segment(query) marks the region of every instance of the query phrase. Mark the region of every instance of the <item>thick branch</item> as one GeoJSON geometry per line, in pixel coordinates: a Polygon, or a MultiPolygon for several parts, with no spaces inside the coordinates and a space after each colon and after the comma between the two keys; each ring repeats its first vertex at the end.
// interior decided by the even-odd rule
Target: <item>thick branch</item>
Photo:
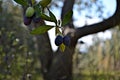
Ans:
{"type": "Polygon", "coordinates": [[[113,27],[119,24],[120,22],[120,0],[116,0],[117,2],[117,7],[115,12],[114,15],[107,19],[99,23],[94,24],[86,26],[85,26],[75,29],[75,35],[76,39],[80,38],[87,35],[95,33],[102,31],[104,31],[113,27]]]}
{"type": "Polygon", "coordinates": [[[75,0],[65,0],[64,3],[62,10],[61,17],[62,20],[63,18],[63,16],[69,11],[73,9],[73,7],[75,0]]]}
{"type": "MultiPolygon", "coordinates": [[[[72,57],[74,50],[75,49],[70,49],[66,47],[65,51],[63,52],[62,52],[58,50],[54,55],[50,68],[48,72],[47,78],[48,77],[46,80],[72,80],[72,57]]],[[[68,11],[73,9],[74,1],[75,0],[65,0],[64,4],[62,8],[61,18],[63,18],[63,17],[68,11]]]]}

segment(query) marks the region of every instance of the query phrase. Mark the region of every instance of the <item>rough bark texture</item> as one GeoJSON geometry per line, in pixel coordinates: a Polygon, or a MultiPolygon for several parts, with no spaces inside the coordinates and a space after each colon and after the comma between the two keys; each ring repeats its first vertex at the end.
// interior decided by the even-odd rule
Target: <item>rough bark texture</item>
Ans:
{"type": "MultiPolygon", "coordinates": [[[[67,48],[63,53],[58,50],[58,51],[54,53],[51,49],[49,40],[48,35],[47,33],[43,35],[39,36],[36,37],[38,42],[38,46],[40,54],[39,57],[42,65],[42,69],[43,75],[44,80],[72,80],[72,56],[74,52],[75,46],[77,42],[78,39],[84,36],[95,33],[102,31],[104,31],[115,26],[119,24],[120,18],[120,0],[116,0],[117,2],[117,6],[115,14],[109,18],[99,23],[94,24],[86,26],[85,26],[78,28],[74,28],[72,21],[72,20],[71,18],[71,22],[66,26],[64,31],[65,31],[64,33],[71,36],[71,42],[72,42],[70,46],[70,47],[67,48]]],[[[76,0],[65,0],[64,3],[64,5],[62,9],[61,17],[62,19],[64,15],[68,10],[72,10],[73,9],[74,1],[76,0]]]]}

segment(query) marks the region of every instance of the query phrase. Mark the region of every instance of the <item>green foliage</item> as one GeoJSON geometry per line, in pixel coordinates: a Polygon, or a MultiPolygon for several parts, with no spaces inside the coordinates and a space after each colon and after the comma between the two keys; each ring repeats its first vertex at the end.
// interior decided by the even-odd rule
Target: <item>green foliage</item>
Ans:
{"type": "Polygon", "coordinates": [[[43,25],[39,26],[39,27],[34,29],[34,30],[30,33],[35,35],[38,34],[42,34],[46,32],[52,28],[53,28],[53,26],[47,25],[43,25]]]}
{"type": "Polygon", "coordinates": [[[52,18],[45,14],[41,13],[40,16],[43,20],[54,22],[52,18]]]}
{"type": "MultiPolygon", "coordinates": [[[[32,80],[42,80],[41,76],[40,67],[39,61],[37,57],[38,55],[36,48],[34,47],[34,43],[33,36],[29,34],[28,30],[22,25],[20,24],[23,24],[21,12],[20,8],[19,8],[15,6],[10,5],[6,5],[5,7],[6,7],[4,11],[4,7],[1,13],[0,14],[0,80],[23,80],[23,77],[26,80],[30,80],[29,77],[30,75],[31,79],[32,80]],[[10,9],[11,11],[8,10],[10,9]],[[39,67],[39,71],[38,69],[39,67]]],[[[7,4],[6,2],[3,4],[7,4]]],[[[9,4],[11,4],[10,2],[9,4]]]]}
{"type": "Polygon", "coordinates": [[[49,3],[50,5],[51,1],[52,0],[42,0],[38,3],[44,8],[48,6],[49,3]]]}
{"type": "MultiPolygon", "coordinates": [[[[110,30],[111,32],[111,39],[108,39],[104,40],[101,38],[100,38],[96,35],[95,34],[93,40],[94,44],[89,47],[86,47],[88,46],[84,44],[81,44],[81,46],[86,46],[85,48],[86,49],[88,48],[88,52],[87,50],[86,53],[80,52],[75,53],[74,58],[75,56],[74,62],[75,60],[74,65],[77,65],[77,68],[76,66],[73,68],[76,74],[77,72],[79,76],[80,75],[83,75],[80,78],[76,77],[78,80],[81,79],[83,79],[84,80],[85,78],[93,80],[95,79],[96,80],[101,80],[101,79],[105,80],[109,80],[111,79],[116,80],[120,77],[119,72],[120,74],[120,69],[119,65],[120,61],[120,35],[119,26],[115,27],[114,29],[110,30]]],[[[77,51],[79,51],[79,48],[81,48],[80,46],[77,51]]]]}
{"type": "MultiPolygon", "coordinates": [[[[30,25],[31,23],[32,18],[31,20],[31,18],[29,19],[25,18],[27,17],[31,17],[33,14],[35,11],[35,16],[33,16],[33,20],[34,18],[33,22],[41,22],[38,20],[42,20],[40,19],[48,21],[53,22],[56,24],[51,26],[49,25],[45,25],[43,24],[36,28],[29,33],[36,35],[40,34],[38,35],[45,33],[52,28],[55,27],[55,33],[57,37],[57,35],[61,35],[63,36],[62,32],[61,33],[60,28],[62,31],[64,29],[62,29],[61,28],[67,24],[68,24],[72,17],[73,13],[73,12],[72,10],[67,12],[64,17],[62,21],[58,20],[57,22],[56,16],[49,10],[50,9],[46,7],[51,3],[51,0],[41,0],[40,2],[36,3],[34,3],[34,0],[33,1],[25,1],[26,0],[22,1],[18,0],[19,1],[13,0],[19,4],[23,5],[21,6],[26,6],[25,3],[31,4],[31,2],[33,3],[32,4],[30,8],[29,5],[26,11],[26,14],[24,18],[24,24],[26,25],[30,25]],[[49,15],[47,15],[44,13],[44,9],[47,9],[49,13],[49,15]],[[38,18],[36,21],[34,17],[38,18]]],[[[65,49],[65,45],[63,44],[60,45],[60,50],[63,52],[65,49]]]]}
{"type": "MultiPolygon", "coordinates": [[[[59,25],[58,24],[61,24],[61,23],[57,22],[57,20],[55,16],[49,9],[47,8],[48,11],[49,13],[49,16],[47,15],[42,11],[43,9],[42,7],[46,8],[51,1],[51,0],[43,0],[39,2],[38,4],[33,4],[35,10],[35,12],[38,17],[42,18],[43,20],[50,21],[50,22],[54,22],[56,24],[55,27],[62,27],[59,25]],[[42,6],[42,7],[41,6],[42,6]]],[[[62,26],[66,25],[67,23],[69,23],[69,21],[71,20],[73,14],[73,11],[72,10],[67,12],[66,15],[64,17],[62,22],[62,26]]],[[[13,0],[19,4],[23,5],[23,6],[26,6],[28,2],[29,3],[29,1],[26,1],[26,0],[13,0]]],[[[37,35],[37,32],[39,32],[40,33],[40,31],[43,31],[41,29],[43,29],[43,28],[39,28],[40,31],[38,31],[36,32],[37,35]]],[[[46,30],[49,30],[48,27],[44,27],[44,29],[46,28],[46,30]]],[[[33,12],[33,10],[29,11],[29,13],[31,13],[31,11],[33,12]]],[[[36,30],[34,30],[32,33],[36,30]]],[[[26,12],[28,12],[28,10],[26,12]]],[[[46,32],[45,30],[44,32],[46,32]]],[[[41,32],[42,34],[43,32],[41,32]]],[[[31,15],[30,15],[31,16],[31,15]]]]}
{"type": "Polygon", "coordinates": [[[56,26],[57,24],[57,20],[54,14],[48,9],[51,20],[51,21],[55,22],[56,26]]]}
{"type": "Polygon", "coordinates": [[[63,26],[69,23],[72,18],[73,13],[72,9],[71,11],[68,11],[63,18],[62,22],[62,26],[63,26]]]}
{"type": "Polygon", "coordinates": [[[28,6],[27,0],[14,0],[15,2],[23,6],[28,6]]]}

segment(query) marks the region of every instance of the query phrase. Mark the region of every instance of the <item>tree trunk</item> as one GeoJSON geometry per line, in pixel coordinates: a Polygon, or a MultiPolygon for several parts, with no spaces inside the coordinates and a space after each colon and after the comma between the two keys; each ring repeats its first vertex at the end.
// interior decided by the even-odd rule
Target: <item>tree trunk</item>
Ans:
{"type": "MultiPolygon", "coordinates": [[[[44,50],[45,47],[46,49],[47,47],[48,52],[42,51],[43,53],[39,55],[42,66],[42,70],[44,78],[44,80],[72,80],[72,57],[73,55],[76,42],[74,38],[74,37],[71,36],[71,34],[70,34],[71,38],[71,42],[72,42],[71,46],[67,47],[64,52],[61,52],[58,48],[57,52],[54,53],[54,52],[48,50],[49,49],[49,45],[48,45],[44,47],[43,45],[46,45],[44,44],[42,45],[43,49],[38,50],[41,52],[41,50],[44,50]]],[[[66,11],[71,10],[73,9],[74,1],[75,0],[65,0],[64,3],[64,5],[62,9],[61,18],[63,18],[63,16],[68,12],[66,11]]],[[[44,42],[44,43],[48,41],[45,41],[50,39],[46,39],[48,37],[43,37],[45,38],[44,40],[40,41],[39,39],[40,39],[42,38],[36,39],[38,40],[42,43],[44,42]]],[[[72,23],[73,23],[71,18],[71,22],[67,25],[72,28],[74,27],[72,23]]],[[[68,29],[70,28],[65,28],[68,29]]],[[[66,32],[65,33],[67,36],[66,32]]],[[[40,49],[40,46],[39,47],[40,49]]]]}
{"type": "Polygon", "coordinates": [[[37,40],[40,54],[38,55],[40,56],[38,56],[41,62],[42,67],[42,71],[44,80],[72,80],[72,58],[74,51],[74,47],[66,47],[65,51],[63,52],[62,52],[59,50],[56,52],[55,53],[50,50],[50,44],[48,44],[49,38],[48,40],[48,36],[45,36],[48,34],[44,34],[44,36],[43,34],[41,38],[41,36],[37,36],[37,40]]]}

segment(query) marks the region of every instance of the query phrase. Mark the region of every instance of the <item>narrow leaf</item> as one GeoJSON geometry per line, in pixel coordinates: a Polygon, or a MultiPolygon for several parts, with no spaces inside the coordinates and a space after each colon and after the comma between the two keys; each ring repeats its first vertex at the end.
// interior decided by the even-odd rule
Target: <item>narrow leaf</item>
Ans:
{"type": "Polygon", "coordinates": [[[48,9],[51,21],[55,22],[55,24],[57,24],[57,20],[54,14],[48,9]]]}
{"type": "Polygon", "coordinates": [[[45,15],[47,14],[42,14],[41,12],[40,17],[44,20],[51,21],[49,16],[45,15]]]}
{"type": "Polygon", "coordinates": [[[43,26],[38,26],[40,27],[36,28],[32,31],[31,30],[31,34],[37,35],[38,34],[42,34],[46,32],[55,26],[45,25],[41,25],[43,26]]]}
{"type": "Polygon", "coordinates": [[[26,0],[14,0],[15,2],[23,6],[27,6],[28,4],[26,0]]]}
{"type": "Polygon", "coordinates": [[[65,49],[65,45],[62,43],[60,46],[61,53],[62,51],[63,53],[65,49]]]}
{"type": "Polygon", "coordinates": [[[45,14],[41,13],[40,12],[40,17],[44,20],[52,22],[55,22],[51,17],[45,14]]]}
{"type": "Polygon", "coordinates": [[[63,26],[69,23],[72,17],[73,13],[72,9],[71,11],[68,11],[63,18],[62,22],[62,26],[63,26]]]}

